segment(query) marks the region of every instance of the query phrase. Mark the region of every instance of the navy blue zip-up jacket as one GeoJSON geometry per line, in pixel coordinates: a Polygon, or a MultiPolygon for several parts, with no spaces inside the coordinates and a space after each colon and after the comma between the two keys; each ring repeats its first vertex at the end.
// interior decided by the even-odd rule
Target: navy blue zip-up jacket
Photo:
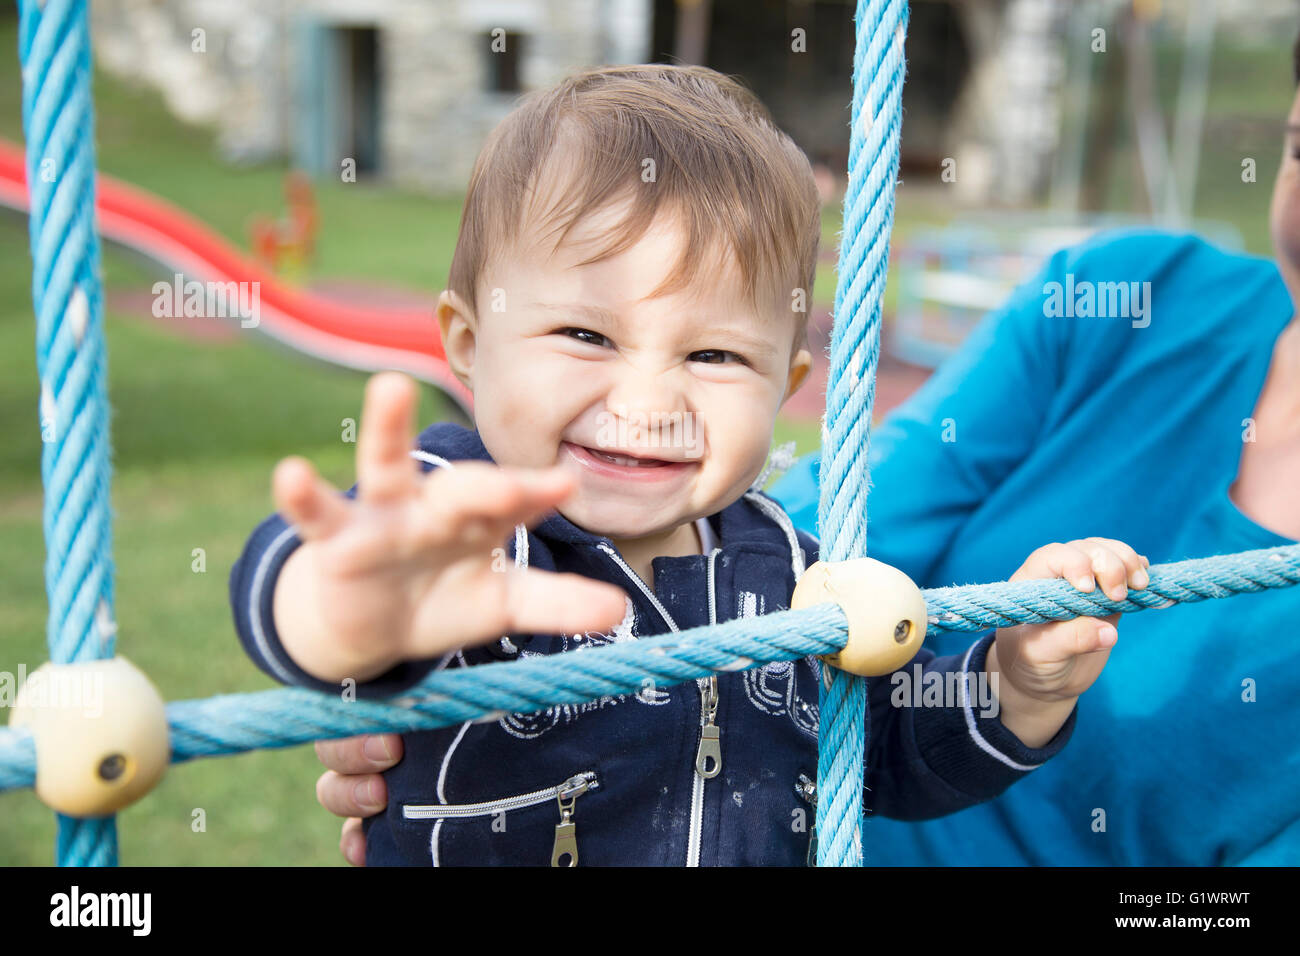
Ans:
{"type": "MultiPolygon", "coordinates": [[[[723,865],[806,863],[815,813],[819,664],[811,658],[717,676],[715,725],[720,731],[720,765],[698,760],[712,682],[644,688],[639,693],[404,736],[405,758],[387,773],[388,810],[367,820],[367,865],[548,864],[578,859],[582,864],[723,865]]],[[[356,689],[359,698],[398,696],[431,670],[539,654],[580,653],[587,647],[786,609],[798,575],[817,558],[818,541],[796,528],[775,500],[753,488],[707,521],[717,545],[708,555],[653,558],[654,590],[626,565],[608,538],[588,533],[554,512],[531,531],[519,525],[508,551],[518,566],[579,573],[617,584],[629,594],[628,613],[609,634],[512,635],[432,660],[406,662],[356,689]]],[[[894,682],[885,677],[869,680],[867,812],[904,820],[944,815],[990,799],[1063,748],[1073,729],[1077,709],[1046,748],[1028,748],[973,699],[970,706],[893,706],[894,682]]],[[[309,676],[288,657],[274,629],[272,595],[279,569],[300,540],[280,515],[271,515],[255,530],[231,572],[230,593],[238,635],[256,664],[280,682],[338,693],[341,687],[309,676]]],[[[468,459],[491,461],[477,431],[444,422],[424,430],[413,453],[427,471],[468,459]]],[[[940,658],[923,648],[905,670],[931,685],[940,675],[980,672],[994,634],[987,632],[964,653],[940,658]]]]}

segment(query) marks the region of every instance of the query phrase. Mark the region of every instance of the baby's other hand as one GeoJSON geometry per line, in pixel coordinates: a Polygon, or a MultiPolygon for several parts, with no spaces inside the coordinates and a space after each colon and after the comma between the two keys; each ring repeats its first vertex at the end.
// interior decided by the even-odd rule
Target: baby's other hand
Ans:
{"type": "Polygon", "coordinates": [[[324,680],[371,679],[401,660],[436,657],[450,650],[513,633],[551,633],[601,630],[616,625],[625,614],[626,593],[616,586],[577,574],[515,567],[504,548],[517,524],[536,525],[574,490],[575,479],[560,466],[539,469],[504,467],[482,461],[460,461],[424,474],[411,456],[418,391],[407,376],[389,372],[374,376],[367,385],[356,452],[358,484],[355,501],[338,494],[304,458],[287,458],[278,465],[272,483],[277,508],[305,542],[284,565],[275,592],[275,623],[288,652],[306,671],[324,680]]]}
{"type": "MultiPolygon", "coordinates": [[[[1090,687],[1104,668],[1111,648],[1116,644],[1119,613],[1100,618],[1080,617],[1069,621],[1024,625],[997,629],[995,649],[1000,680],[1010,684],[1012,693],[1017,692],[1034,701],[1050,703],[1075,698],[1090,687]]],[[[1149,562],[1125,543],[1111,539],[1092,537],[1064,543],[1052,543],[1034,551],[1009,580],[1065,578],[1081,591],[1090,592],[1098,585],[1111,600],[1124,600],[1129,587],[1140,589],[1147,587],[1149,562]]],[[[1008,696],[1005,688],[998,691],[1000,697],[1008,696]]]]}

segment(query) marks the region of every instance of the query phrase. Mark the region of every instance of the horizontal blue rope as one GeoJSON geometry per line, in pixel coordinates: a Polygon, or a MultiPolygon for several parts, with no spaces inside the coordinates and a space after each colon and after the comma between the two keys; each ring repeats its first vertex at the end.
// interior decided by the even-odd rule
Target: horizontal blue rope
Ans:
{"type": "MultiPolygon", "coordinates": [[[[169,703],[172,762],[372,733],[428,730],[472,720],[494,720],[507,713],[533,713],[548,707],[637,692],[649,686],[668,687],[703,677],[840,650],[846,641],[847,621],[838,605],[824,604],[797,611],[790,610],[567,653],[434,672],[413,689],[388,701],[347,700],[297,687],[169,703]]],[[[1126,600],[1113,602],[1099,590],[1082,594],[1062,579],[1028,581],[924,590],[932,631],[976,631],[994,627],[1124,613],[1300,584],[1300,545],[1152,566],[1148,588],[1129,591],[1126,600]]],[[[0,790],[33,785],[36,751],[26,730],[4,729],[0,731],[0,790]]]]}
{"type": "Polygon", "coordinates": [[[1141,590],[1128,589],[1127,600],[1114,603],[1098,588],[1091,592],[1080,592],[1064,579],[1045,580],[1037,579],[925,590],[929,631],[977,631],[993,628],[1137,611],[1292,586],[1300,582],[1300,544],[1162,564],[1148,568],[1149,585],[1141,590]]]}
{"type": "MultiPolygon", "coordinates": [[[[718,673],[838,651],[846,642],[847,622],[839,606],[828,604],[797,611],[786,611],[567,653],[434,672],[406,693],[388,701],[352,700],[297,687],[176,702],[167,705],[173,762],[370,733],[428,730],[478,719],[493,720],[507,713],[532,713],[553,705],[582,703],[605,696],[638,692],[649,686],[666,687],[718,673]]],[[[31,785],[34,778],[34,751],[26,731],[0,730],[0,789],[31,785]]]]}
{"type": "Polygon", "coordinates": [[[0,729],[0,790],[12,789],[32,786],[35,778],[35,747],[33,738],[25,728],[19,729],[0,729]]]}

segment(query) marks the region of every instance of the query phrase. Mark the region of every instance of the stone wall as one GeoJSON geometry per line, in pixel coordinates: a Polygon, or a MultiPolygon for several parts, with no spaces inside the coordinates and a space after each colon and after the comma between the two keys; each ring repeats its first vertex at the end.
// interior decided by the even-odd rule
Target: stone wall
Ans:
{"type": "Polygon", "coordinates": [[[108,72],[158,89],[172,112],[187,121],[215,127],[222,155],[233,161],[251,162],[292,156],[299,104],[299,18],[312,17],[332,25],[376,28],[380,75],[381,177],[398,184],[442,192],[462,191],[483,138],[511,108],[518,94],[487,91],[490,32],[497,28],[522,35],[520,73],[523,91],[549,85],[571,71],[599,64],[639,62],[648,55],[653,0],[373,0],[364,4],[346,0],[97,0],[91,5],[96,59],[108,72]]]}

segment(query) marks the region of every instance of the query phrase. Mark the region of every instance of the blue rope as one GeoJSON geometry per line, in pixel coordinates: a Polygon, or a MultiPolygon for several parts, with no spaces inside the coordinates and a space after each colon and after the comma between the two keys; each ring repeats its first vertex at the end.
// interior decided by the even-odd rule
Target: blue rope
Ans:
{"type": "MultiPolygon", "coordinates": [[[[99,249],[95,226],[93,123],[90,81],[91,63],[87,7],[76,0],[22,0],[20,38],[33,274],[42,439],[42,476],[45,492],[43,520],[47,552],[45,575],[49,609],[47,637],[51,661],[65,663],[113,656],[114,644],[109,477],[108,414],[99,249]]],[[[60,865],[115,865],[117,857],[115,819],[79,820],[59,815],[56,857],[60,865]]]]}
{"type": "MultiPolygon", "coordinates": [[[[898,166],[907,7],[905,0],[859,0],[855,17],[856,41],[848,176],[833,323],[820,473],[819,527],[823,530],[821,560],[840,561],[865,556],[867,539],[868,449],[879,347],[881,317],[898,166]]],[[[816,825],[818,866],[860,866],[866,708],[864,680],[830,667],[823,669],[820,709],[816,825]]]]}
{"type": "Polygon", "coordinates": [[[34,785],[36,758],[34,742],[30,732],[25,729],[10,729],[0,729],[0,791],[11,789],[30,787],[34,785]]]}
{"type": "Polygon", "coordinates": [[[1127,613],[1293,586],[1300,583],[1300,545],[1289,545],[1151,566],[1148,570],[1150,581],[1144,590],[1129,589],[1125,601],[1113,602],[1099,590],[1081,593],[1065,580],[1030,580],[924,590],[930,631],[974,631],[1032,623],[1067,620],[1082,616],[1104,616],[1115,613],[1127,613]]]}
{"type": "MultiPolygon", "coordinates": [[[[566,653],[434,672],[404,694],[386,701],[345,700],[339,695],[291,688],[170,703],[167,708],[173,762],[263,748],[285,747],[311,741],[382,732],[412,732],[456,725],[469,720],[493,720],[508,713],[532,713],[546,708],[680,684],[713,674],[737,671],[772,661],[798,660],[810,654],[832,653],[845,645],[848,624],[837,605],[826,604],[797,611],[787,611],[566,653]]],[[[32,785],[36,757],[27,730],[0,729],[0,789],[32,785]]]]}
{"type": "MultiPolygon", "coordinates": [[[[340,697],[296,688],[170,703],[168,707],[173,762],[369,733],[422,731],[514,713],[533,713],[546,708],[685,683],[702,677],[839,650],[846,642],[847,624],[838,605],[824,604],[798,611],[786,611],[568,653],[435,672],[403,695],[386,701],[345,701],[340,697]]],[[[924,591],[932,631],[980,631],[991,627],[1125,613],[1300,584],[1300,545],[1152,566],[1149,586],[1116,603],[1097,590],[1084,595],[1063,580],[1030,580],[924,591]]],[[[36,755],[26,730],[0,729],[0,790],[32,785],[36,755]]]]}

